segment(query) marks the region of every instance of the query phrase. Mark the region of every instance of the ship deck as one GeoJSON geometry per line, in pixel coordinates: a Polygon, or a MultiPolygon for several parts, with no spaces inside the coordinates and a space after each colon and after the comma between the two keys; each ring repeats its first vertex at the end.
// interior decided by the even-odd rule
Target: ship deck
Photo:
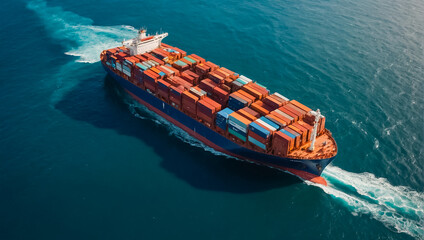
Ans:
{"type": "Polygon", "coordinates": [[[333,137],[332,136],[331,132],[326,129],[325,128],[325,132],[321,135],[316,138],[315,146],[313,152],[308,149],[310,146],[311,142],[309,142],[298,149],[296,149],[290,152],[288,156],[293,158],[302,159],[321,159],[333,157],[337,154],[337,146],[335,141],[333,137]]]}

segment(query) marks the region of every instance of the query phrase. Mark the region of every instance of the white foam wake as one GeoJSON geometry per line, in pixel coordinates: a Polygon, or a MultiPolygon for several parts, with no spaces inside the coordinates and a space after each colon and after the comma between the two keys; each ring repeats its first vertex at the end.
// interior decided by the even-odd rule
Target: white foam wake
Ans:
{"type": "MultiPolygon", "coordinates": [[[[394,231],[406,233],[417,238],[424,238],[424,195],[405,187],[399,186],[392,186],[385,178],[376,178],[372,173],[365,173],[359,174],[348,172],[333,166],[328,166],[323,174],[330,184],[328,187],[308,183],[319,187],[339,201],[354,214],[368,214],[394,231]]],[[[78,57],[77,62],[93,63],[99,61],[99,55],[102,50],[118,46],[122,40],[132,38],[137,31],[131,26],[94,26],[92,20],[64,10],[60,7],[47,6],[45,1],[30,1],[26,7],[35,12],[42,21],[52,38],[68,50],[64,54],[78,57]]],[[[161,117],[148,110],[143,106],[134,102],[128,103],[131,113],[140,118],[147,118],[137,113],[136,108],[141,109],[150,115],[152,120],[158,124],[163,125],[168,129],[170,134],[193,146],[199,147],[217,155],[230,157],[205,145],[182,130],[176,127],[161,117]]]]}
{"type": "MultiPolygon", "coordinates": [[[[323,177],[327,179],[329,186],[326,187],[319,184],[304,182],[307,184],[316,186],[322,188],[324,192],[332,196],[355,215],[366,214],[379,221],[393,231],[406,233],[414,237],[423,239],[424,233],[424,194],[412,190],[403,186],[393,186],[384,178],[378,178],[374,175],[370,173],[352,173],[331,165],[324,170],[323,177]]],[[[216,155],[225,156],[229,158],[234,158],[217,151],[207,146],[184,131],[164,119],[160,116],[149,110],[144,106],[129,99],[127,103],[132,114],[137,117],[143,119],[150,119],[157,124],[165,126],[168,130],[170,135],[174,135],[183,141],[193,146],[202,148],[216,155]],[[140,109],[150,117],[140,115],[137,109],[140,109]]]]}
{"type": "Polygon", "coordinates": [[[366,214],[381,222],[387,227],[393,231],[406,233],[416,238],[424,239],[424,194],[413,190],[403,186],[393,186],[384,178],[378,178],[374,175],[370,173],[352,173],[334,166],[328,166],[323,173],[323,177],[327,179],[329,187],[308,183],[319,187],[332,196],[343,205],[347,207],[354,215],[366,214]]]}
{"type": "Polygon", "coordinates": [[[228,158],[232,158],[236,159],[236,158],[215,150],[212,148],[206,145],[197,139],[188,134],[187,132],[177,127],[159,115],[150,110],[146,107],[142,105],[137,102],[127,99],[126,103],[128,106],[131,113],[136,117],[142,119],[147,119],[151,120],[157,124],[165,127],[168,131],[169,135],[175,136],[184,142],[188,143],[192,146],[201,148],[218,156],[224,156],[228,158]],[[143,110],[141,111],[149,116],[145,116],[136,110],[138,109],[143,110]]]}
{"type": "Polygon", "coordinates": [[[101,51],[122,45],[120,42],[124,39],[128,39],[134,37],[137,30],[130,26],[96,26],[91,19],[80,16],[72,12],[66,11],[59,7],[48,6],[46,2],[42,0],[38,1],[32,1],[27,4],[27,8],[35,12],[42,21],[46,29],[53,39],[57,40],[57,43],[65,47],[67,50],[65,54],[78,57],[76,61],[79,62],[91,63],[98,62],[101,51]]]}

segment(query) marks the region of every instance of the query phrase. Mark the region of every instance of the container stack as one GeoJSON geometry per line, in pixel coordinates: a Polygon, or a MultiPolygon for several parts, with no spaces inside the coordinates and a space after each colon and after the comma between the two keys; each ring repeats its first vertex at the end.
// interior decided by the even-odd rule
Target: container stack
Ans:
{"type": "Polygon", "coordinates": [[[217,84],[211,80],[207,78],[200,82],[199,87],[206,92],[207,92],[208,96],[212,96],[215,88],[219,85],[217,84]]]}
{"type": "Polygon", "coordinates": [[[156,92],[157,85],[157,81],[160,77],[160,75],[150,69],[143,72],[144,74],[143,79],[146,90],[147,91],[152,94],[155,94],[156,92]]]}
{"type": "Polygon", "coordinates": [[[169,101],[169,94],[171,85],[170,83],[165,81],[166,80],[159,79],[158,81],[157,79],[158,96],[159,98],[168,103],[169,101]]]}
{"type": "Polygon", "coordinates": [[[280,130],[275,133],[273,139],[273,143],[272,147],[273,153],[279,156],[286,157],[288,156],[289,152],[289,151],[293,150],[294,146],[294,140],[295,136],[292,134],[284,130],[280,130]]]}
{"type": "Polygon", "coordinates": [[[261,152],[262,151],[267,151],[270,145],[273,131],[270,129],[266,127],[257,121],[250,123],[249,128],[248,139],[250,144],[253,145],[253,148],[259,148],[261,152]]]}
{"type": "Polygon", "coordinates": [[[228,108],[225,108],[217,113],[215,123],[216,123],[217,131],[221,133],[221,134],[225,134],[227,131],[228,121],[229,115],[233,113],[234,111],[228,108]]]}
{"type": "Polygon", "coordinates": [[[217,87],[213,88],[212,99],[219,103],[220,104],[224,106],[228,104],[227,103],[230,93],[224,89],[220,86],[215,86],[217,87]]]}
{"type": "Polygon", "coordinates": [[[196,108],[197,104],[197,102],[199,99],[198,97],[188,91],[186,91],[182,93],[182,108],[183,112],[190,116],[194,118],[197,116],[196,108]]]}
{"type": "Polygon", "coordinates": [[[169,101],[172,106],[176,108],[181,110],[181,103],[182,95],[185,90],[183,86],[181,85],[177,86],[171,86],[170,89],[169,101]]]}
{"type": "Polygon", "coordinates": [[[250,105],[255,102],[255,97],[244,91],[240,89],[240,90],[237,91],[230,94],[229,97],[228,103],[228,107],[235,111],[236,111],[250,105]]]}
{"type": "Polygon", "coordinates": [[[247,139],[248,126],[253,121],[251,121],[246,118],[235,112],[234,112],[229,115],[228,124],[228,132],[234,141],[241,143],[245,143],[247,139]]]}
{"type": "Polygon", "coordinates": [[[213,126],[214,124],[215,115],[220,109],[221,111],[221,105],[217,103],[208,97],[204,97],[204,98],[198,101],[197,104],[197,117],[201,120],[209,127],[213,126]]]}
{"type": "MultiPolygon", "coordinates": [[[[116,48],[105,51],[101,58],[110,68],[117,70],[119,75],[124,77],[138,86],[191,117],[196,119],[211,128],[237,142],[261,152],[276,154],[280,156],[288,156],[290,152],[310,142],[315,118],[311,113],[311,109],[295,100],[291,100],[279,93],[270,94],[268,89],[249,78],[217,65],[194,54],[187,55],[185,51],[162,43],[161,47],[145,54],[130,56],[127,48],[116,48]]],[[[318,124],[318,135],[323,133],[325,129],[325,118],[321,118],[318,124]]]]}

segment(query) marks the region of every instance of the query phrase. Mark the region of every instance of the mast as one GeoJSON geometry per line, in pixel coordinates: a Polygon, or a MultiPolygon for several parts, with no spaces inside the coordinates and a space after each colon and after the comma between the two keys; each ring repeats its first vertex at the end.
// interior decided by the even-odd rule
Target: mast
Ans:
{"type": "Polygon", "coordinates": [[[316,139],[318,126],[318,125],[321,118],[323,118],[325,117],[321,114],[319,109],[316,110],[318,111],[310,111],[310,113],[314,116],[315,116],[314,126],[313,128],[313,132],[312,132],[310,140],[311,140],[311,144],[308,150],[313,152],[316,139]]]}

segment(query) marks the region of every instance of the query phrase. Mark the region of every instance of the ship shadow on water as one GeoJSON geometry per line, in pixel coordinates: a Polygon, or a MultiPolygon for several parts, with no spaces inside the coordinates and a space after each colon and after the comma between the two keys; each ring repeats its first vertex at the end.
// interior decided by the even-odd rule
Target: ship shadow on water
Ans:
{"type": "MultiPolygon", "coordinates": [[[[136,110],[142,117],[137,117],[130,112],[128,102],[129,96],[108,74],[101,83],[97,75],[80,81],[78,85],[64,95],[62,99],[55,104],[55,108],[75,120],[87,122],[96,127],[115,130],[119,134],[135,137],[153,149],[156,154],[161,158],[160,166],[164,169],[193,186],[200,189],[238,193],[258,192],[292,185],[302,182],[296,177],[274,169],[216,155],[199,147],[192,146],[174,135],[170,136],[168,127],[155,123],[153,116],[141,109],[136,110]]],[[[144,154],[140,153],[141,159],[144,154]]]]}

